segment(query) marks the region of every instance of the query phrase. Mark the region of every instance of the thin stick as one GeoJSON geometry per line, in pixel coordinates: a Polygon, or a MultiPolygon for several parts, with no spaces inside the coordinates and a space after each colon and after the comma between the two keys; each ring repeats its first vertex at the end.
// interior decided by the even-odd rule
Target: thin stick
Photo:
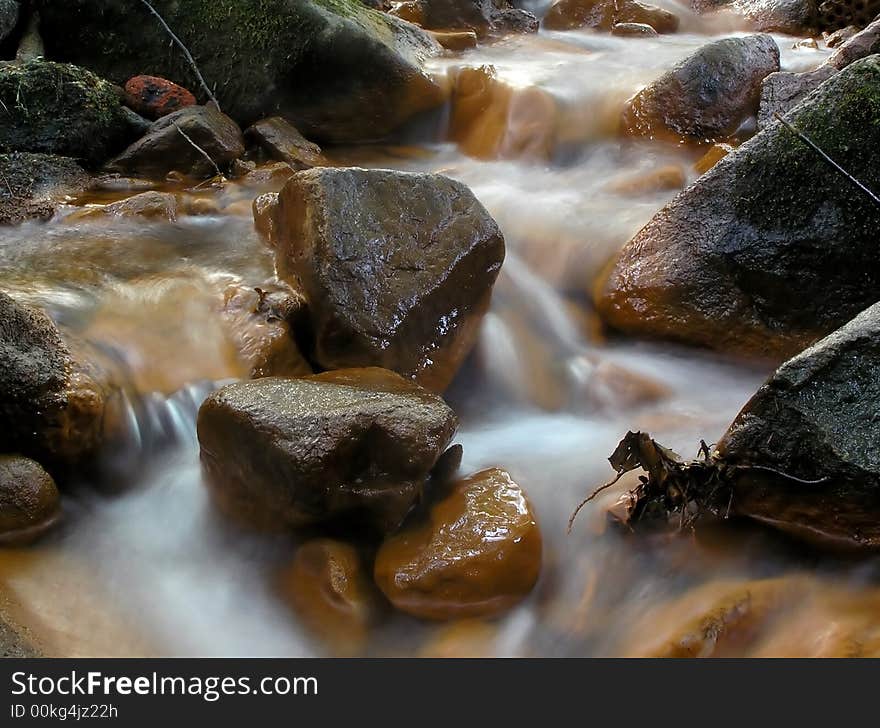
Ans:
{"type": "Polygon", "coordinates": [[[816,144],[804,134],[783,118],[778,112],[774,112],[775,118],[782,123],[784,127],[794,134],[818,154],[831,166],[850,181],[856,187],[870,198],[874,204],[880,207],[880,197],[852,175],[826,153],[816,144]]]}
{"type": "Polygon", "coordinates": [[[775,474],[792,481],[808,485],[814,485],[824,483],[829,481],[830,477],[826,476],[818,479],[812,480],[802,479],[771,467],[759,465],[739,465],[735,468],[750,470],[759,470],[769,472],[775,474]]]}
{"type": "Polygon", "coordinates": [[[617,477],[608,483],[596,489],[592,494],[582,501],[581,501],[572,514],[568,522],[567,533],[570,534],[575,520],[581,509],[596,497],[600,493],[614,485],[624,475],[626,471],[622,471],[617,476],[617,477]]]}
{"type": "Polygon", "coordinates": [[[220,105],[216,98],[209,88],[189,50],[172,30],[161,15],[155,9],[148,0],[140,0],[157,19],[176,44],[181,49],[192,68],[200,84],[208,97],[219,109],[220,105]]]}
{"type": "Polygon", "coordinates": [[[222,178],[223,176],[222,172],[214,161],[206,151],[192,140],[179,126],[175,124],[176,130],[199,152],[204,156],[213,167],[216,173],[216,176],[222,178]]]}

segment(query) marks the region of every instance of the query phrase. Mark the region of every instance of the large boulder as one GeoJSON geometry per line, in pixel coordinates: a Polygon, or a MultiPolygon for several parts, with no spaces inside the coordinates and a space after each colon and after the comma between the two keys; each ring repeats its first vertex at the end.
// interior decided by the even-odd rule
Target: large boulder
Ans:
{"type": "Polygon", "coordinates": [[[119,91],[110,84],[87,70],[73,65],[37,60],[0,65],[0,152],[38,152],[76,158],[89,165],[98,165],[123,148],[136,134],[128,113],[122,104],[119,91]]]}
{"type": "MultiPolygon", "coordinates": [[[[243,126],[276,113],[290,119],[308,137],[343,142],[381,137],[419,111],[438,105],[442,100],[439,88],[422,71],[421,62],[440,48],[423,30],[350,0],[266,0],[256,3],[234,0],[153,0],[152,4],[190,51],[207,83],[214,90],[223,110],[243,126]]],[[[41,29],[48,57],[79,63],[120,84],[133,76],[145,73],[166,78],[196,92],[206,102],[192,67],[163,27],[142,3],[120,3],[116,0],[34,0],[41,16],[41,29]]]]}
{"type": "Polygon", "coordinates": [[[428,475],[445,450],[458,424],[455,415],[441,398],[387,370],[372,368],[357,370],[341,370],[299,379],[265,378],[228,385],[208,397],[198,414],[198,433],[205,476],[221,508],[237,519],[262,528],[285,528],[349,518],[361,521],[384,533],[396,529],[419,497],[428,475]]]}
{"type": "Polygon", "coordinates": [[[317,168],[297,173],[286,183],[273,207],[271,224],[262,216],[261,229],[273,231],[277,273],[302,289],[308,300],[313,332],[312,359],[325,369],[376,365],[399,372],[438,392],[446,387],[474,341],[504,257],[504,241],[497,224],[465,185],[440,175],[348,168],[317,168]]]}
{"type": "Polygon", "coordinates": [[[713,141],[727,137],[735,131],[745,118],[756,113],[761,81],[771,73],[779,70],[779,49],[770,35],[757,35],[728,38],[708,43],[636,94],[627,104],[622,118],[626,133],[653,137],[713,141]]]}
{"type": "MultiPolygon", "coordinates": [[[[543,27],[550,30],[566,30],[587,27],[611,32],[616,24],[635,24],[646,25],[658,33],[672,33],[678,29],[679,20],[676,15],[662,8],[633,0],[556,0],[548,9],[542,21],[543,27]]],[[[640,34],[646,34],[643,29],[640,34]]]]}
{"type": "Polygon", "coordinates": [[[505,32],[535,32],[538,28],[538,22],[533,14],[525,10],[515,8],[506,0],[415,0],[413,11],[417,13],[418,24],[425,28],[435,30],[469,30],[481,35],[505,32]]]}
{"type": "Polygon", "coordinates": [[[453,483],[448,494],[432,506],[428,518],[409,525],[385,542],[377,553],[374,571],[376,583],[394,606],[415,616],[433,619],[491,616],[510,608],[530,593],[540,574],[542,555],[542,538],[531,507],[523,491],[504,470],[492,468],[453,483]]]}
{"type": "Polygon", "coordinates": [[[0,42],[4,41],[14,29],[18,21],[19,15],[19,6],[17,0],[0,0],[0,42]]]}
{"type": "Polygon", "coordinates": [[[759,30],[801,35],[839,29],[851,25],[863,27],[869,24],[880,12],[880,0],[733,0],[730,7],[751,21],[759,30]]]}
{"type": "Polygon", "coordinates": [[[176,170],[195,177],[210,177],[244,153],[244,143],[241,131],[235,122],[213,106],[190,106],[162,117],[152,124],[146,134],[132,144],[108,164],[108,169],[128,174],[158,177],[164,177],[169,171],[176,170]]]}
{"type": "MultiPolygon", "coordinates": [[[[880,224],[880,210],[791,131],[776,122],[722,160],[662,210],[627,244],[597,290],[597,305],[604,320],[622,331],[653,337],[669,338],[704,346],[783,359],[835,329],[880,298],[880,260],[876,253],[876,232],[880,224]]],[[[880,190],[880,168],[865,151],[880,148],[880,57],[874,56],[855,62],[825,83],[786,118],[866,185],[880,190]]]]}
{"type": "Polygon", "coordinates": [[[0,291],[0,452],[18,452],[36,459],[51,470],[63,472],[84,462],[94,455],[100,442],[106,395],[99,379],[87,363],[76,358],[51,320],[41,311],[21,304],[11,297],[0,291]]]}
{"type": "Polygon", "coordinates": [[[75,160],[69,158],[35,153],[0,154],[0,179],[4,180],[0,187],[0,225],[17,224],[30,219],[47,219],[52,217],[59,201],[66,196],[80,193],[89,186],[91,178],[75,160]]]}
{"type": "Polygon", "coordinates": [[[736,512],[772,524],[811,539],[852,546],[880,547],[880,435],[876,426],[880,420],[880,302],[811,347],[783,364],[747,403],[716,447],[728,465],[762,466],[763,470],[745,468],[737,481],[733,503],[736,512]]]}

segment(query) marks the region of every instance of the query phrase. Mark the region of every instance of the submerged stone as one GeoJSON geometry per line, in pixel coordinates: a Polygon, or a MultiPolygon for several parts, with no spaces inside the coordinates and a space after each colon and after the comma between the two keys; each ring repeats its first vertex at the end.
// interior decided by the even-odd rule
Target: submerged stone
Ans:
{"type": "Polygon", "coordinates": [[[0,545],[20,545],[32,542],[57,522],[60,512],[60,497],[54,479],[36,462],[24,457],[12,455],[2,455],[0,459],[0,545]]]}

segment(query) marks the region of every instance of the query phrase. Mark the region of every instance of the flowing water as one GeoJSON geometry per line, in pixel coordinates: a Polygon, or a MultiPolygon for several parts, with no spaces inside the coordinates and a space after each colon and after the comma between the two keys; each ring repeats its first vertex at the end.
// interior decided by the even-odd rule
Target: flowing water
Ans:
{"type": "MultiPolygon", "coordinates": [[[[541,582],[527,602],[499,620],[433,626],[390,615],[365,648],[369,654],[534,655],[771,654],[854,654],[873,651],[877,643],[875,564],[819,559],[759,530],[722,528],[695,538],[635,539],[607,526],[604,511],[626,487],[625,482],[585,510],[568,536],[566,522],[576,503],[611,474],[606,459],[626,430],[642,429],[684,454],[694,454],[701,438],[716,439],[769,371],[769,366],[662,344],[603,339],[588,302],[594,278],[613,253],[675,193],[674,184],[640,186],[632,181],[665,168],[665,177],[695,179],[694,163],[704,150],[619,140],[615,125],[624,99],[711,37],[739,32],[732,23],[697,19],[673,1],[667,4],[683,17],[682,33],[651,39],[625,39],[579,31],[513,38],[435,61],[430,70],[457,90],[459,102],[414,124],[394,145],[328,150],[333,163],[441,172],[466,182],[500,223],[509,251],[477,348],[446,395],[463,421],[456,440],[464,446],[464,471],[502,464],[524,486],[537,511],[546,543],[541,582]],[[467,98],[474,88],[488,88],[474,115],[467,98]],[[488,64],[495,76],[474,70],[488,64]]],[[[175,223],[83,217],[82,209],[126,196],[131,189],[108,189],[67,205],[50,223],[0,229],[0,284],[46,309],[68,330],[114,365],[127,382],[118,407],[124,437],[108,456],[102,482],[84,484],[66,497],[64,527],[35,547],[0,553],[1,607],[51,655],[307,655],[325,652],[274,593],[272,573],[291,556],[291,542],[238,531],[214,514],[201,483],[193,421],[200,401],[217,383],[245,375],[235,355],[233,324],[220,318],[216,302],[230,286],[255,286],[273,275],[271,257],[254,232],[249,202],[279,183],[252,186],[230,183],[221,188],[158,184],[177,193],[184,211],[175,223]]],[[[785,69],[807,69],[820,63],[828,51],[793,47],[796,39],[779,37],[785,69]]]]}

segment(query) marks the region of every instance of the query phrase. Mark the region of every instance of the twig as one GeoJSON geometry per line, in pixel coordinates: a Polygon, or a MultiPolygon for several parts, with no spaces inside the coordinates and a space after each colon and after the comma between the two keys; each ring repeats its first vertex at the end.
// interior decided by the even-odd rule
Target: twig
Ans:
{"type": "Polygon", "coordinates": [[[570,534],[575,520],[581,509],[602,492],[617,483],[626,471],[621,471],[613,480],[598,488],[590,495],[587,498],[580,502],[570,517],[567,528],[567,533],[570,534]]]}
{"type": "Polygon", "coordinates": [[[813,480],[802,479],[771,467],[759,465],[739,465],[734,467],[738,469],[755,470],[759,470],[769,472],[780,476],[789,480],[803,484],[810,485],[823,484],[831,479],[827,476],[813,480]]]}
{"type": "Polygon", "coordinates": [[[176,44],[181,49],[192,68],[200,84],[208,97],[219,109],[220,105],[216,98],[209,88],[189,50],[180,39],[172,30],[161,15],[155,9],[148,0],[140,0],[157,19],[176,44]]]}
{"type": "Polygon", "coordinates": [[[804,134],[783,118],[778,112],[774,112],[775,118],[779,121],[791,132],[823,158],[823,160],[831,166],[871,199],[874,204],[880,207],[880,197],[852,175],[826,153],[815,143],[804,134]]]}
{"type": "Polygon", "coordinates": [[[205,150],[197,144],[176,124],[174,124],[175,128],[184,138],[191,145],[202,155],[203,155],[214,168],[217,177],[223,178],[223,174],[215,162],[205,150]]]}

